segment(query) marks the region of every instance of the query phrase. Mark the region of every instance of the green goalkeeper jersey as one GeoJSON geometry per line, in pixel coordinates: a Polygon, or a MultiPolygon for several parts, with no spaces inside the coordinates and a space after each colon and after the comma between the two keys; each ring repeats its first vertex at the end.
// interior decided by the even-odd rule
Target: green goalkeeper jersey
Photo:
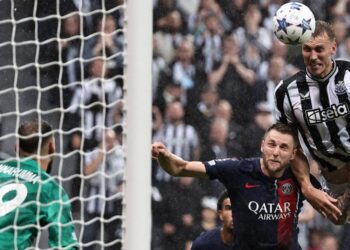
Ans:
{"type": "Polygon", "coordinates": [[[16,161],[0,162],[0,250],[5,250],[16,249],[20,250],[25,249],[33,245],[40,229],[47,228],[49,235],[49,247],[52,249],[75,249],[78,245],[75,234],[72,220],[70,204],[67,194],[59,184],[49,175],[32,159],[24,159],[18,162],[16,161]]]}

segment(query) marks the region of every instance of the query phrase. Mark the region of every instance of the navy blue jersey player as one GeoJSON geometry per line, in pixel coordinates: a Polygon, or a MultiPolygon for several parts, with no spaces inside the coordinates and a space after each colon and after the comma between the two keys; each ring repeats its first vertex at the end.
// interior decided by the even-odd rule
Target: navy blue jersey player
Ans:
{"type": "Polygon", "coordinates": [[[281,123],[277,123],[271,126],[267,131],[261,143],[262,158],[257,158],[238,160],[213,160],[205,163],[196,161],[186,161],[168,151],[162,143],[153,143],[152,148],[152,156],[157,159],[164,170],[175,176],[189,176],[203,178],[218,179],[224,184],[232,201],[232,211],[234,219],[234,249],[300,249],[297,239],[297,226],[298,216],[302,202],[302,197],[289,165],[294,158],[297,150],[298,141],[294,130],[288,126],[281,123]]]}
{"type": "Polygon", "coordinates": [[[234,237],[233,234],[233,218],[231,210],[231,202],[228,195],[228,192],[225,190],[220,196],[217,203],[217,210],[219,218],[222,222],[222,226],[218,227],[214,229],[203,233],[198,237],[194,241],[191,247],[191,250],[228,250],[232,249],[234,237]]]}

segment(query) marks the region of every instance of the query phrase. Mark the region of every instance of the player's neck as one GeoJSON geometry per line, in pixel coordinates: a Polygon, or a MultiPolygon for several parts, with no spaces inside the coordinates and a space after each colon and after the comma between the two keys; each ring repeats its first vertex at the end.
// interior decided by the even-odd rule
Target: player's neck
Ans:
{"type": "Polygon", "coordinates": [[[222,240],[226,245],[231,246],[232,246],[234,241],[234,237],[233,232],[231,228],[226,228],[222,227],[220,230],[220,235],[222,240]]]}

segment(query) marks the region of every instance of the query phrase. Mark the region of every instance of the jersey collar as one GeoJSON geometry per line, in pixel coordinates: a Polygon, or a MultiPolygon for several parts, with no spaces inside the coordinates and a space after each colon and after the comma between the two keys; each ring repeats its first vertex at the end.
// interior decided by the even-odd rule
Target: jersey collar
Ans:
{"type": "Polygon", "coordinates": [[[306,69],[306,70],[308,77],[318,82],[324,82],[328,81],[329,78],[333,75],[336,70],[336,63],[334,59],[332,59],[332,66],[333,64],[331,71],[323,78],[318,78],[314,76],[306,69]]]}

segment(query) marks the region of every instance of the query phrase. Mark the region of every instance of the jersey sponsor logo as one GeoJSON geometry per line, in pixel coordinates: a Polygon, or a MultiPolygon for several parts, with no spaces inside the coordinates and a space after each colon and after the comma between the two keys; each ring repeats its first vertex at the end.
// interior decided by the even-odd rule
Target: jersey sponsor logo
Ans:
{"type": "Polygon", "coordinates": [[[313,109],[307,110],[306,109],[305,114],[307,118],[307,123],[308,121],[309,125],[313,125],[324,122],[331,121],[337,118],[345,116],[349,114],[349,108],[347,104],[345,103],[341,103],[337,105],[334,104],[330,106],[330,107],[323,110],[317,109],[313,109]]]}
{"type": "Polygon", "coordinates": [[[301,100],[311,99],[310,98],[310,92],[309,91],[305,93],[306,94],[300,93],[301,100]]]}
{"type": "Polygon", "coordinates": [[[243,186],[247,189],[249,189],[258,187],[261,185],[249,184],[251,183],[247,183],[243,186]]]}
{"type": "Polygon", "coordinates": [[[216,164],[215,160],[212,160],[207,163],[211,166],[214,166],[216,164]]]}
{"type": "Polygon", "coordinates": [[[293,185],[290,183],[286,183],[282,185],[281,190],[284,195],[290,195],[292,194],[294,190],[293,189],[293,185]]]}
{"type": "Polygon", "coordinates": [[[218,162],[230,160],[230,158],[223,158],[221,159],[217,159],[209,161],[208,162],[209,165],[212,166],[216,165],[216,162],[218,162]]]}
{"type": "Polygon", "coordinates": [[[289,218],[291,215],[291,206],[290,202],[285,202],[281,204],[277,203],[264,203],[260,204],[256,201],[252,201],[248,203],[248,207],[250,211],[251,211],[256,215],[258,215],[258,220],[268,220],[272,221],[273,220],[279,220],[289,218]]]}
{"type": "Polygon", "coordinates": [[[335,93],[338,94],[346,94],[347,90],[346,85],[345,87],[344,81],[338,81],[335,85],[335,93]]]}

